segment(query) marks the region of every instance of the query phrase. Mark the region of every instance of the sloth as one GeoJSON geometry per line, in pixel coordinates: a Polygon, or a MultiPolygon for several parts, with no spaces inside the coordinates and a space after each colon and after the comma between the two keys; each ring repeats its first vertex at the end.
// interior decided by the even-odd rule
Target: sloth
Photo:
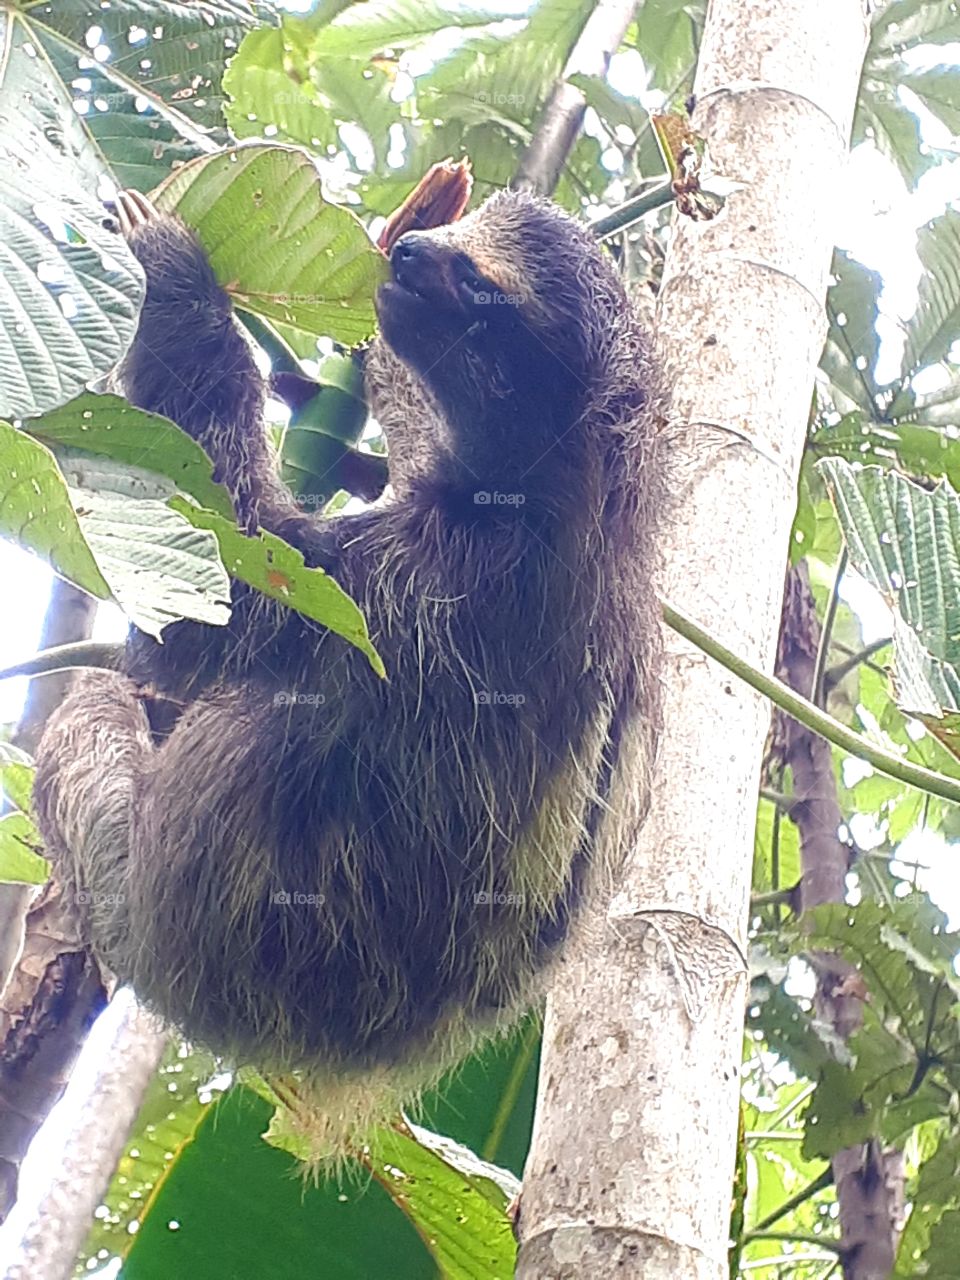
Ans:
{"type": "Polygon", "coordinates": [[[377,292],[379,331],[365,362],[370,409],[387,432],[393,493],[362,512],[325,517],[301,512],[281,482],[264,424],[265,382],[198,241],[182,222],[130,191],[119,198],[118,219],[147,279],[139,330],[118,374],[130,402],[173,419],[203,446],[232,497],[241,527],[278,533],[343,586],[361,606],[388,675],[379,679],[363,655],[319,624],[237,584],[228,625],[173,624],[161,643],[133,631],[120,670],[87,673],[51,719],[38,751],[35,803],[42,835],[101,964],[186,1037],[238,1062],[274,1072],[300,1069],[331,1089],[394,1079],[404,1097],[530,1008],[584,898],[607,877],[643,815],[658,724],[659,624],[653,585],[656,527],[662,510],[664,389],[650,345],[612,264],[586,229],[545,199],[503,190],[453,226],[403,234],[390,252],[390,278],[377,292]],[[151,716],[158,697],[177,711],[160,731],[151,716]]]}

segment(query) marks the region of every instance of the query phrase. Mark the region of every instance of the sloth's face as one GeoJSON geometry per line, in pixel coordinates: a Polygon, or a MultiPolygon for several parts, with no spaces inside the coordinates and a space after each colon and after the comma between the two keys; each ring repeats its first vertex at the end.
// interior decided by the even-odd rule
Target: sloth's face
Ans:
{"type": "Polygon", "coordinates": [[[391,255],[392,279],[378,290],[377,309],[384,341],[424,382],[453,426],[479,425],[493,415],[503,418],[532,407],[558,424],[575,416],[581,394],[593,375],[591,278],[595,270],[609,271],[590,236],[550,204],[513,193],[501,193],[459,223],[432,231],[407,233],[395,243],[391,255]]]}

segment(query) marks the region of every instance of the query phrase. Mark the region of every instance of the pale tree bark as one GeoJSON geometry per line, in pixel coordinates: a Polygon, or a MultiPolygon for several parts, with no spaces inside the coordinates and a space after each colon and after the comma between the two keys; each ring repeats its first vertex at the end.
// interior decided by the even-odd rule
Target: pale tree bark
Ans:
{"type": "Polygon", "coordinates": [[[68,1087],[64,1102],[73,1113],[71,1127],[59,1130],[59,1142],[50,1146],[50,1178],[39,1201],[28,1205],[18,1204],[0,1231],[0,1264],[4,1280],[68,1280],[74,1273],[76,1257],[94,1221],[94,1215],[122,1153],[145,1092],[162,1055],[167,1036],[153,1017],[140,1009],[130,993],[125,991],[114,1001],[108,1014],[109,1024],[85,1045],[75,1076],[68,1087]]]}
{"type": "MultiPolygon", "coordinates": [[[[77,932],[75,917],[54,879],[35,899],[32,889],[0,884],[0,1224],[0,1269],[8,1280],[15,1274],[45,1280],[71,1276],[75,1256],[93,1221],[93,1214],[122,1149],[152,1072],[162,1054],[165,1038],[146,1015],[127,1012],[119,1022],[76,1124],[65,1144],[60,1178],[53,1180],[42,1205],[16,1208],[20,1168],[34,1139],[64,1092],[93,1023],[105,1005],[106,994],[99,965],[77,932]],[[23,1232],[23,1270],[16,1270],[8,1252],[23,1232]]],[[[40,640],[41,651],[87,639],[93,630],[97,601],[61,579],[55,577],[40,640]]],[[[73,672],[33,679],[13,741],[33,754],[47,720],[65,695],[73,672]]]]}
{"type": "MultiPolygon", "coordinates": [[[[103,991],[92,959],[74,937],[68,920],[61,921],[55,891],[37,895],[33,887],[0,883],[0,1223],[5,1219],[16,1199],[19,1164],[32,1138],[61,1094],[86,1032],[103,1003],[103,991]]],[[[40,640],[41,650],[90,637],[96,613],[96,600],[58,577],[53,582],[40,640]]],[[[47,719],[62,699],[72,676],[54,674],[31,682],[13,740],[17,746],[33,755],[47,719]]]]}
{"type": "MultiPolygon", "coordinates": [[[[651,809],[611,907],[584,922],[558,970],[548,1007],[535,1132],[523,1186],[520,1280],[643,1276],[716,1280],[726,1274],[745,988],[745,933],[758,779],[770,710],[755,694],[675,635],[666,635],[664,721],[651,809]]],[[[830,216],[844,163],[867,33],[866,0],[713,0],[708,11],[697,77],[694,128],[707,138],[715,170],[742,184],[711,223],[677,219],[660,295],[658,341],[668,366],[676,410],[676,510],[663,539],[662,593],[760,668],[772,670],[788,541],[813,377],[825,334],[824,301],[833,242],[830,216]]]]}

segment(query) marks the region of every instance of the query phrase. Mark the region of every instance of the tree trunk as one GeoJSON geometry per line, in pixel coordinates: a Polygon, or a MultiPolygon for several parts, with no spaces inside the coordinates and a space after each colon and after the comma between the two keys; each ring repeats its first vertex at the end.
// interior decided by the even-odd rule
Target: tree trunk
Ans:
{"type": "MultiPolygon", "coordinates": [[[[799,897],[799,912],[845,899],[850,847],[839,838],[842,819],[830,744],[797,721],[778,715],[780,746],[784,763],[789,765],[794,785],[790,814],[800,837],[802,872],[799,897]]],[[[902,1153],[873,1141],[840,1150],[831,1160],[839,1213],[844,1280],[884,1280],[893,1273],[903,1220],[905,1172],[902,1153]]],[[[815,699],[815,671],[822,635],[805,564],[791,568],[787,576],[779,657],[780,677],[800,694],[815,699]]],[[[862,1023],[864,990],[862,978],[850,962],[836,955],[819,951],[809,957],[817,976],[817,1015],[843,1040],[848,1040],[862,1023]]]]}
{"type": "MultiPolygon", "coordinates": [[[[650,813],[611,907],[584,922],[559,968],[548,1009],[535,1131],[523,1189],[520,1279],[726,1277],[745,986],[745,931],[759,770],[769,711],[756,695],[679,638],[668,634],[664,679],[665,722],[650,813]]],[[[742,184],[713,222],[678,218],[661,289],[658,340],[671,376],[677,420],[676,512],[664,534],[663,594],[759,667],[773,667],[784,569],[813,377],[825,333],[824,303],[832,245],[829,212],[844,162],[867,33],[866,0],[713,0],[708,13],[696,84],[695,129],[708,140],[714,170],[742,184]]]]}

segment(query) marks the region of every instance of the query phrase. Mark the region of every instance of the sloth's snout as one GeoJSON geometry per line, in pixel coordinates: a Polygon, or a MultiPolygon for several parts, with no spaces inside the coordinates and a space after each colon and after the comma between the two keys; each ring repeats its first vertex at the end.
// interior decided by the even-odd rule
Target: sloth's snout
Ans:
{"type": "Polygon", "coordinates": [[[470,302],[481,285],[474,266],[467,256],[438,241],[426,232],[409,232],[398,239],[391,252],[390,261],[395,282],[402,288],[413,295],[442,307],[461,309],[470,302]]]}

